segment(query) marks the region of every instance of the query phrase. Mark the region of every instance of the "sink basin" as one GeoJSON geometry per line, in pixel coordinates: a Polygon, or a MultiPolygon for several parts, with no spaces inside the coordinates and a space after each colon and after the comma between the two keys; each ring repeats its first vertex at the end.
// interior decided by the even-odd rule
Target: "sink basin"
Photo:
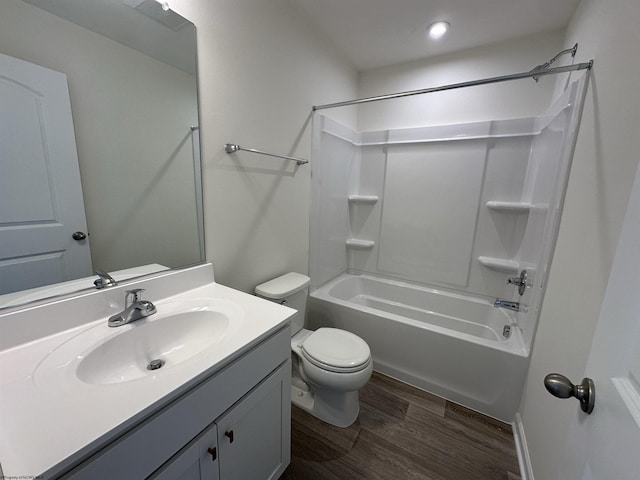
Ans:
{"type": "Polygon", "coordinates": [[[229,317],[219,312],[203,310],[172,315],[144,323],[133,323],[133,328],[126,332],[111,338],[90,351],[78,364],[76,375],[82,382],[93,384],[106,384],[130,381],[157,371],[148,367],[153,360],[159,360],[157,374],[163,368],[167,368],[189,359],[211,345],[220,341],[229,327],[229,317]]]}
{"type": "Polygon", "coordinates": [[[202,299],[198,301],[168,303],[164,305],[157,305],[158,313],[146,318],[117,328],[109,328],[105,320],[68,341],[49,354],[37,367],[34,374],[35,383],[44,388],[59,387],[60,382],[78,382],[95,385],[115,384],[157,377],[226,339],[239,328],[243,317],[241,310],[236,304],[222,300],[202,299]]]}

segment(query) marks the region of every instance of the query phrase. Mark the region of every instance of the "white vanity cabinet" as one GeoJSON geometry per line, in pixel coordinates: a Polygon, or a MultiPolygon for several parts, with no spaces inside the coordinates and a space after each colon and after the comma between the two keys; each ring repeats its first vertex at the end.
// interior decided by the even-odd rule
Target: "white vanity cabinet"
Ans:
{"type": "Polygon", "coordinates": [[[188,445],[178,453],[149,478],[149,480],[216,480],[220,479],[265,480],[277,480],[287,466],[289,459],[290,431],[288,426],[282,422],[290,416],[284,411],[290,408],[282,403],[289,402],[289,388],[290,363],[286,362],[277,369],[188,445]]]}
{"type": "Polygon", "coordinates": [[[248,480],[277,480],[290,462],[290,327],[282,328],[158,410],[152,413],[119,438],[104,447],[61,478],[65,480],[107,480],[120,479],[189,480],[193,479],[248,480]]]}
{"type": "Polygon", "coordinates": [[[202,479],[215,480],[219,480],[219,469],[217,441],[217,427],[214,423],[188,445],[179,452],[156,473],[149,478],[153,480],[198,480],[202,479]]]}
{"type": "Polygon", "coordinates": [[[289,463],[290,457],[290,395],[291,363],[288,361],[217,421],[220,479],[224,480],[229,479],[262,479],[277,480],[289,463]],[[286,416],[286,424],[282,424],[286,416]]]}

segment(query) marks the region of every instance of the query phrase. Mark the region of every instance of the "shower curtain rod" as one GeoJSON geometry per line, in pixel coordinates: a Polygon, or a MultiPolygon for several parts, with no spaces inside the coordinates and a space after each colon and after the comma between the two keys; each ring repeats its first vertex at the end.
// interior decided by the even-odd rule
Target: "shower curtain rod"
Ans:
{"type": "Polygon", "coordinates": [[[519,73],[476,80],[423,89],[407,91],[398,93],[384,95],[353,100],[321,105],[313,105],[312,111],[359,104],[423,94],[469,87],[520,79],[529,78],[534,78],[537,82],[537,77],[584,69],[591,70],[593,63],[593,59],[588,62],[580,63],[560,67],[548,68],[544,69],[543,66],[539,66],[528,72],[519,73]]]}

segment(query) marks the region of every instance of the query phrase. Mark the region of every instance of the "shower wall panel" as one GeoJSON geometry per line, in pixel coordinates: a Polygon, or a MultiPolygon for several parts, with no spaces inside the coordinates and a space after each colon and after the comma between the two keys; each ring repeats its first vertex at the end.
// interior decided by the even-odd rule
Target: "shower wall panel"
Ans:
{"type": "MultiPolygon", "coordinates": [[[[369,239],[375,242],[374,246],[368,250],[361,250],[355,249],[347,251],[348,270],[355,273],[364,272],[377,272],[377,262],[379,245],[378,238],[380,230],[380,221],[384,202],[383,193],[385,177],[386,153],[386,145],[361,145],[360,150],[358,185],[351,193],[377,196],[379,200],[372,204],[351,204],[349,213],[350,217],[351,236],[355,238],[369,239]]],[[[383,136],[378,140],[386,141],[387,136],[385,131],[383,136]]],[[[368,134],[362,133],[363,142],[368,134]]]]}
{"type": "Polygon", "coordinates": [[[531,344],[535,331],[546,286],[545,280],[548,274],[554,250],[577,136],[588,76],[584,75],[571,84],[549,109],[546,115],[539,118],[537,128],[540,132],[533,141],[525,186],[525,191],[532,205],[521,248],[517,257],[522,268],[527,268],[531,285],[519,299],[522,303],[530,306],[529,311],[517,313],[518,322],[522,329],[525,344],[531,344]]]}
{"type": "Polygon", "coordinates": [[[345,272],[347,266],[347,257],[345,241],[350,235],[348,196],[357,181],[358,144],[359,136],[351,130],[327,117],[316,115],[314,119],[312,153],[312,189],[310,231],[310,263],[309,267],[312,289],[345,272]]]}
{"type": "Polygon", "coordinates": [[[467,286],[487,150],[486,140],[441,142],[389,146],[386,168],[378,266],[379,270],[406,279],[428,284],[443,283],[459,287],[467,286]]]}
{"type": "MultiPolygon", "coordinates": [[[[483,296],[500,297],[510,295],[513,288],[506,284],[508,273],[489,269],[479,263],[478,256],[513,259],[519,250],[527,220],[525,214],[498,213],[486,207],[487,201],[521,202],[535,119],[522,119],[503,122],[488,122],[361,133],[361,141],[358,186],[354,193],[377,196],[379,200],[376,204],[350,206],[350,223],[352,236],[376,242],[370,250],[348,250],[348,273],[382,274],[389,277],[436,286],[447,287],[483,296]],[[430,238],[422,246],[414,245],[415,262],[404,261],[413,271],[410,276],[395,258],[408,254],[404,247],[393,251],[388,242],[390,236],[396,236],[400,244],[410,242],[407,229],[395,224],[398,220],[388,211],[395,206],[400,218],[407,213],[406,222],[418,223],[417,227],[442,232],[449,228],[450,238],[444,240],[447,248],[458,241],[459,230],[467,231],[467,244],[454,256],[459,268],[457,283],[434,274],[424,266],[426,256],[434,254],[429,248],[430,238]],[[466,166],[467,157],[443,166],[449,169],[447,181],[429,168],[427,156],[424,164],[418,163],[419,172],[402,171],[412,162],[386,165],[403,152],[412,150],[437,153],[437,149],[464,152],[478,149],[486,153],[480,155],[470,171],[466,166]],[[480,196],[469,197],[469,192],[459,194],[464,202],[474,202],[467,213],[473,210],[473,219],[467,225],[453,211],[461,206],[459,199],[450,196],[460,183],[458,177],[462,178],[479,165],[481,171],[473,177],[474,189],[480,184],[480,196]],[[432,208],[440,208],[442,214],[438,222],[424,222],[424,211],[432,208]],[[433,181],[442,194],[434,200],[426,202],[418,196],[436,191],[428,183],[433,181]],[[385,180],[391,169],[393,185],[385,180]],[[469,252],[468,236],[472,236],[472,246],[469,252]],[[396,203],[407,202],[407,210],[396,203]],[[409,216],[408,209],[416,209],[409,216]],[[445,222],[445,229],[441,229],[441,222],[445,222]]],[[[448,267],[441,264],[446,276],[448,267]]]]}
{"type": "Polygon", "coordinates": [[[566,122],[571,113],[566,102],[544,117],[357,133],[319,114],[314,121],[313,184],[310,265],[313,289],[345,272],[372,274],[492,298],[504,298],[536,305],[530,288],[521,299],[514,287],[506,283],[508,278],[527,266],[534,280],[548,221],[547,208],[556,188],[558,169],[557,159],[564,147],[566,122]],[[511,265],[508,269],[491,267],[481,262],[480,257],[502,260],[511,265]],[[349,194],[376,197],[372,202],[349,201],[349,194]],[[511,209],[490,208],[495,202],[522,207],[511,209]],[[350,238],[361,242],[350,248],[346,243],[350,238]]]}

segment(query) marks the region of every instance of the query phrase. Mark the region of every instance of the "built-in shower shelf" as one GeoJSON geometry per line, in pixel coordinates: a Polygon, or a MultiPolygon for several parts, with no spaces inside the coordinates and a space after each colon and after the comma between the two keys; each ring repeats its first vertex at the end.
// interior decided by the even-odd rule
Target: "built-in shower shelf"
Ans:
{"type": "Polygon", "coordinates": [[[378,202],[378,196],[374,195],[349,195],[348,200],[350,204],[361,204],[372,205],[378,202]]]}
{"type": "Polygon", "coordinates": [[[347,248],[355,249],[364,250],[372,249],[375,245],[375,241],[359,239],[352,238],[347,240],[346,243],[347,248]]]}
{"type": "Polygon", "coordinates": [[[516,202],[491,201],[486,202],[486,207],[492,210],[508,213],[528,213],[532,206],[530,203],[516,202]]]}
{"type": "Polygon", "coordinates": [[[517,274],[519,267],[519,263],[513,260],[500,258],[483,256],[479,256],[478,260],[484,267],[503,272],[513,274],[517,274]]]}

